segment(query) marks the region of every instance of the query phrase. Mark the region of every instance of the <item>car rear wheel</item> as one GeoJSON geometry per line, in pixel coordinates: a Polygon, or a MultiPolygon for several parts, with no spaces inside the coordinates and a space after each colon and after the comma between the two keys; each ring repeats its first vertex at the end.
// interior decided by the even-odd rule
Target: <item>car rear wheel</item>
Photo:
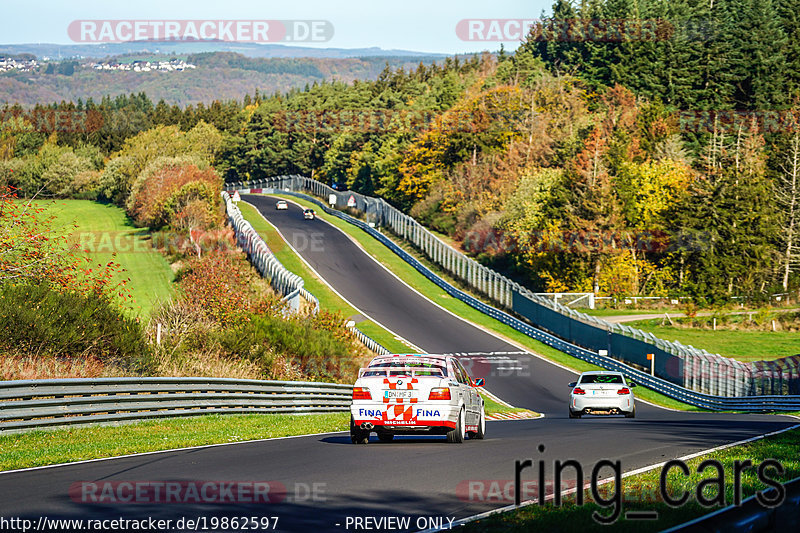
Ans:
{"type": "Polygon", "coordinates": [[[627,413],[625,413],[625,417],[628,418],[635,418],[635,405],[631,412],[627,413]]]}
{"type": "Polygon", "coordinates": [[[448,443],[461,443],[464,441],[465,433],[464,429],[465,427],[465,408],[462,407],[458,418],[456,424],[455,428],[447,432],[446,437],[448,443]]]}
{"type": "Polygon", "coordinates": [[[577,418],[581,418],[581,414],[579,413],[573,412],[570,408],[569,411],[569,418],[573,419],[577,418]]]}
{"type": "Polygon", "coordinates": [[[369,430],[363,430],[355,425],[353,418],[351,416],[350,431],[350,436],[352,444],[367,444],[369,441],[369,430]]]}
{"type": "Polygon", "coordinates": [[[478,431],[472,431],[466,432],[470,439],[483,439],[485,436],[485,413],[484,408],[485,407],[481,406],[478,423],[478,431]]]}

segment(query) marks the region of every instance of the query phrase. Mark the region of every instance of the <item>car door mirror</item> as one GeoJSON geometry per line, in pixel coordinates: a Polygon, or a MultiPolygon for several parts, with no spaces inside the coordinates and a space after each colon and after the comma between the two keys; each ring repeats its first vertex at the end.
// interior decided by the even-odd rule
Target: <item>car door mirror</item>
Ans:
{"type": "Polygon", "coordinates": [[[632,387],[637,387],[637,384],[634,382],[629,382],[628,385],[629,387],[634,388],[632,387]]]}
{"type": "Polygon", "coordinates": [[[473,381],[473,386],[478,387],[484,387],[485,385],[485,379],[483,378],[478,378],[473,381]]]}
{"type": "Polygon", "coordinates": [[[576,380],[575,382],[571,382],[567,385],[569,386],[567,387],[574,388],[577,384],[576,380]]]}

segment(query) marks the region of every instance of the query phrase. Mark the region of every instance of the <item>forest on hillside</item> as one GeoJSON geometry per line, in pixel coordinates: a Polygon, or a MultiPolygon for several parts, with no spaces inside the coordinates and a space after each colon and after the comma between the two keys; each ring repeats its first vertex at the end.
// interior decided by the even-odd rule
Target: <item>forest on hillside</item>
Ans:
{"type": "Polygon", "coordinates": [[[45,105],[29,110],[9,105],[2,111],[3,129],[0,135],[0,178],[24,194],[98,198],[130,206],[132,191],[160,169],[152,157],[180,158],[180,148],[173,140],[183,131],[192,144],[215,142],[210,164],[226,181],[245,181],[294,172],[384,198],[452,240],[483,262],[538,291],[591,291],[605,295],[691,296],[701,303],[722,303],[741,296],[758,300],[800,288],[798,234],[800,230],[800,8],[796,0],[721,0],[710,3],[685,0],[598,0],[579,4],[557,0],[549,17],[515,50],[382,71],[374,81],[332,81],[326,76],[307,87],[181,107],[152,99],[145,93],[45,105]],[[594,20],[660,21],[658,33],[593,38],[586,30],[594,20]],[[57,111],[91,118],[72,128],[40,127],[57,111]]]}

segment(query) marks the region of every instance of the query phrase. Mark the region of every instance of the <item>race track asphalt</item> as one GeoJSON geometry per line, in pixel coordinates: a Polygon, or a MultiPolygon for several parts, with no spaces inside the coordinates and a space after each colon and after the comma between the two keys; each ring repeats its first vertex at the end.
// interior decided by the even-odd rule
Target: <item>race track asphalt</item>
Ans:
{"type": "MultiPolygon", "coordinates": [[[[506,489],[514,478],[515,460],[544,461],[546,480],[552,480],[553,460],[579,460],[588,482],[593,466],[602,459],[620,461],[623,472],[796,425],[796,419],[780,416],[677,412],[638,403],[636,419],[590,417],[567,419],[568,382],[576,375],[528,354],[472,356],[473,375],[485,375],[488,389],[506,401],[546,414],[543,419],[487,422],[487,440],[448,444],[439,438],[400,437],[391,443],[350,444],[348,434],[341,433],[183,450],[0,474],[0,517],[23,517],[38,521],[40,516],[81,519],[156,518],[173,520],[202,517],[207,521],[224,516],[279,516],[277,531],[367,531],[365,518],[397,517],[410,519],[408,530],[420,529],[430,519],[460,518],[509,504],[510,491],[492,492],[492,488],[506,489]],[[161,481],[271,481],[283,484],[289,496],[278,504],[227,503],[96,504],[69,497],[69,487],[81,482],[161,481]]],[[[320,275],[364,313],[427,352],[521,352],[519,348],[462,321],[417,295],[375,262],[339,230],[321,220],[303,221],[300,208],[290,202],[289,211],[275,211],[275,197],[245,195],[279,230],[320,275]]],[[[537,469],[525,469],[521,479],[532,481],[538,478],[537,469]]],[[[606,468],[600,477],[608,477],[612,471],[606,468]]]]}

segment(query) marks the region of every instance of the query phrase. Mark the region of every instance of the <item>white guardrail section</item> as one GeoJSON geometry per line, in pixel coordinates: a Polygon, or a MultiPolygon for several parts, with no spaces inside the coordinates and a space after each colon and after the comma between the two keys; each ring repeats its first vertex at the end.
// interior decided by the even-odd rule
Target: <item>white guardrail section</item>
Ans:
{"type": "Polygon", "coordinates": [[[217,378],[158,378],[104,378],[0,381],[0,435],[36,429],[93,424],[106,424],[168,417],[195,416],[211,414],[295,413],[313,413],[347,411],[351,403],[352,385],[313,382],[271,381],[217,378]]]}
{"type": "MultiPolygon", "coordinates": [[[[415,220],[379,198],[373,198],[349,191],[341,192],[315,180],[300,175],[290,175],[254,181],[245,184],[240,182],[226,184],[226,188],[258,193],[265,189],[278,191],[305,191],[327,202],[334,198],[336,207],[354,209],[389,227],[397,235],[411,243],[439,266],[503,308],[512,309],[513,290],[533,301],[565,316],[605,330],[644,341],[684,360],[683,386],[687,389],[715,397],[730,397],[747,395],[757,374],[762,381],[776,382],[784,376],[777,376],[781,370],[757,371],[753,363],[744,363],[673,341],[662,340],[651,333],[621,324],[614,323],[580,312],[541,296],[483,265],[447,244],[415,220]]],[[[770,388],[763,385],[762,390],[770,388]]]]}
{"type": "MultiPolygon", "coordinates": [[[[290,307],[296,312],[299,308],[299,297],[303,298],[313,306],[313,314],[318,313],[320,307],[319,300],[304,287],[304,282],[301,277],[286,269],[274,255],[267,245],[249,222],[245,220],[238,207],[224,190],[221,194],[224,201],[229,221],[234,231],[237,243],[248,255],[251,262],[262,276],[279,292],[284,295],[284,299],[290,303],[290,307]]],[[[388,354],[388,350],[352,325],[351,329],[358,340],[372,351],[380,355],[388,354]]]]}

